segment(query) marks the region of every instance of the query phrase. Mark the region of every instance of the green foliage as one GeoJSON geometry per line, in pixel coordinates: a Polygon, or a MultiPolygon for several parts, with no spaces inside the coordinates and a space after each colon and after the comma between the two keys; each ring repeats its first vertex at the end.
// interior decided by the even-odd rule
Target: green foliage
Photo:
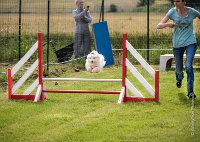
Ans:
{"type": "Polygon", "coordinates": [[[12,34],[5,36],[0,34],[0,42],[1,46],[0,53],[1,54],[0,57],[0,61],[3,62],[9,62],[14,60],[12,59],[17,59],[18,57],[18,36],[17,36],[13,34],[12,34]]]}
{"type": "MultiPolygon", "coordinates": [[[[17,35],[16,36],[12,35],[9,36],[1,38],[3,50],[2,48],[1,52],[0,61],[2,61],[10,63],[14,63],[19,60],[18,59],[18,43],[16,39],[17,35]]],[[[73,37],[72,35],[60,34],[51,34],[50,40],[54,43],[52,44],[54,45],[50,44],[49,55],[49,61],[52,62],[56,62],[56,59],[55,50],[58,50],[73,42],[73,37]]],[[[150,48],[154,49],[155,48],[159,48],[163,49],[167,48],[171,48],[171,35],[169,35],[163,34],[159,35],[152,33],[150,35],[150,48]],[[160,37],[161,37],[166,40],[160,40],[160,37]]],[[[138,33],[128,34],[128,39],[131,44],[137,49],[145,49],[146,45],[147,35],[142,35],[138,33]]],[[[23,35],[22,38],[21,52],[21,56],[23,56],[31,47],[36,41],[37,37],[28,35],[23,35]]],[[[122,47],[122,34],[117,32],[115,32],[110,34],[110,38],[113,50],[114,49],[121,49],[122,47]]],[[[155,51],[151,51],[152,56],[150,56],[151,63],[155,64],[159,63],[159,56],[162,52],[163,55],[165,53],[160,51],[159,52],[155,51]]],[[[45,44],[43,47],[43,57],[44,63],[46,63],[47,55],[47,47],[45,44]]],[[[144,51],[140,53],[146,58],[146,51],[144,51]]],[[[38,56],[35,53],[31,59],[32,60],[33,60],[38,56]]],[[[94,39],[92,39],[92,48],[96,47],[95,46],[94,43],[94,39]]],[[[200,39],[200,35],[196,33],[197,40],[199,40],[200,39]]],[[[43,38],[43,42],[47,41],[46,40],[46,35],[44,35],[43,38]]],[[[198,41],[198,46],[200,46],[200,41],[198,41]]],[[[168,53],[168,50],[164,52],[168,53]]]]}
{"type": "MultiPolygon", "coordinates": [[[[186,5],[192,7],[197,8],[195,7],[200,7],[200,1],[198,0],[184,0],[186,1],[186,5]]],[[[173,0],[167,0],[170,1],[173,5],[173,0]]]]}
{"type": "Polygon", "coordinates": [[[154,4],[155,0],[139,0],[138,4],[137,2],[137,7],[145,6],[148,5],[148,1],[149,1],[149,5],[150,5],[154,4]]]}
{"type": "MultiPolygon", "coordinates": [[[[172,6],[172,4],[168,3],[166,4],[158,5],[156,4],[150,5],[149,10],[151,12],[162,12],[166,13],[172,6]]],[[[132,12],[147,12],[147,6],[143,6],[141,7],[137,7],[133,8],[132,12]]]]}
{"type": "Polygon", "coordinates": [[[116,5],[115,4],[111,4],[109,10],[109,12],[117,12],[118,10],[116,5]]]}
{"type": "Polygon", "coordinates": [[[7,82],[7,70],[0,70],[1,74],[0,72],[0,86],[3,82],[7,82]],[[4,74],[2,74],[3,71],[4,74]]]}

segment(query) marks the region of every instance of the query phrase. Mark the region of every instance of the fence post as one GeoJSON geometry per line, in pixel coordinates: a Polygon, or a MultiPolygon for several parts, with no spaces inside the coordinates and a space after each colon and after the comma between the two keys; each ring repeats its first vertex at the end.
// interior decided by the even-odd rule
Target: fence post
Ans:
{"type": "Polygon", "coordinates": [[[47,62],[46,60],[47,64],[47,72],[46,72],[48,76],[49,74],[49,53],[50,39],[50,32],[49,34],[50,28],[50,0],[48,0],[48,8],[47,12],[48,10],[47,17],[47,62]]]}
{"type": "Polygon", "coordinates": [[[147,61],[149,64],[149,29],[150,31],[149,24],[149,9],[150,3],[149,5],[149,0],[147,0],[147,61]]]}
{"type": "Polygon", "coordinates": [[[19,33],[18,38],[18,60],[22,59],[21,58],[21,14],[22,12],[21,7],[22,3],[21,0],[19,0],[19,28],[18,35],[19,33]]]}

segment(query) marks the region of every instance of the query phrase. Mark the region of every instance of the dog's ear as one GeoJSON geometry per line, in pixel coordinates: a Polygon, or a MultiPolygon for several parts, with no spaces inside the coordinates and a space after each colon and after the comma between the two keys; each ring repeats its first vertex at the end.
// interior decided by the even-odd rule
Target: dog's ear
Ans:
{"type": "Polygon", "coordinates": [[[96,54],[96,51],[94,50],[89,54],[96,54]]]}
{"type": "Polygon", "coordinates": [[[87,57],[86,61],[87,60],[91,57],[91,54],[88,54],[87,57]]]}

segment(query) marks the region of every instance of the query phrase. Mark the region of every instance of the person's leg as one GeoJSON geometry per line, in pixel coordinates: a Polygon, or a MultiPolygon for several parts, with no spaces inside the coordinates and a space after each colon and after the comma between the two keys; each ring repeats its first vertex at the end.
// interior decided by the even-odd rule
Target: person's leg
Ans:
{"type": "Polygon", "coordinates": [[[184,73],[183,68],[184,70],[183,65],[183,56],[185,49],[186,48],[183,47],[179,48],[173,48],[174,57],[176,66],[175,72],[176,76],[177,84],[176,84],[178,88],[180,88],[182,84],[182,81],[184,77],[184,73]]]}
{"type": "Polygon", "coordinates": [[[186,47],[186,66],[187,80],[187,84],[188,94],[193,93],[194,81],[194,77],[193,64],[195,53],[197,48],[197,44],[192,44],[186,47]]]}
{"type": "Polygon", "coordinates": [[[78,53],[78,34],[76,33],[74,33],[74,39],[73,43],[74,41],[73,46],[73,52],[72,59],[76,58],[75,57],[78,53]]]}
{"type": "Polygon", "coordinates": [[[90,33],[86,33],[84,34],[83,47],[83,54],[84,56],[88,55],[91,51],[91,38],[90,33]]]}
{"type": "Polygon", "coordinates": [[[83,40],[83,35],[79,33],[75,33],[74,38],[74,43],[73,47],[74,49],[73,58],[77,58],[79,56],[81,47],[83,40]]]}
{"type": "Polygon", "coordinates": [[[76,57],[80,57],[81,48],[83,45],[83,41],[84,35],[82,34],[78,34],[78,53],[76,57]]]}

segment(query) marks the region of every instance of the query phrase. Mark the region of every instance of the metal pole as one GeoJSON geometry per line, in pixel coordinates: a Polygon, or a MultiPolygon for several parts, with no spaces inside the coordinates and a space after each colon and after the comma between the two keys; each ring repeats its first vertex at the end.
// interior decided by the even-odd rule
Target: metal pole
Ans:
{"type": "Polygon", "coordinates": [[[48,0],[48,13],[47,18],[48,16],[47,21],[47,75],[49,75],[49,46],[50,42],[49,44],[50,40],[50,34],[49,36],[50,25],[50,0],[48,0]]]}
{"type": "Polygon", "coordinates": [[[18,38],[18,60],[22,59],[21,58],[21,14],[22,12],[21,7],[22,3],[21,0],[19,0],[19,25],[18,38]]]}
{"type": "Polygon", "coordinates": [[[102,0],[102,21],[104,21],[104,0],[102,0]]]}
{"type": "Polygon", "coordinates": [[[99,22],[104,21],[104,0],[102,0],[100,12],[99,22]]]}
{"type": "Polygon", "coordinates": [[[147,0],[147,61],[149,64],[149,7],[150,3],[149,5],[149,0],[147,0]]]}

